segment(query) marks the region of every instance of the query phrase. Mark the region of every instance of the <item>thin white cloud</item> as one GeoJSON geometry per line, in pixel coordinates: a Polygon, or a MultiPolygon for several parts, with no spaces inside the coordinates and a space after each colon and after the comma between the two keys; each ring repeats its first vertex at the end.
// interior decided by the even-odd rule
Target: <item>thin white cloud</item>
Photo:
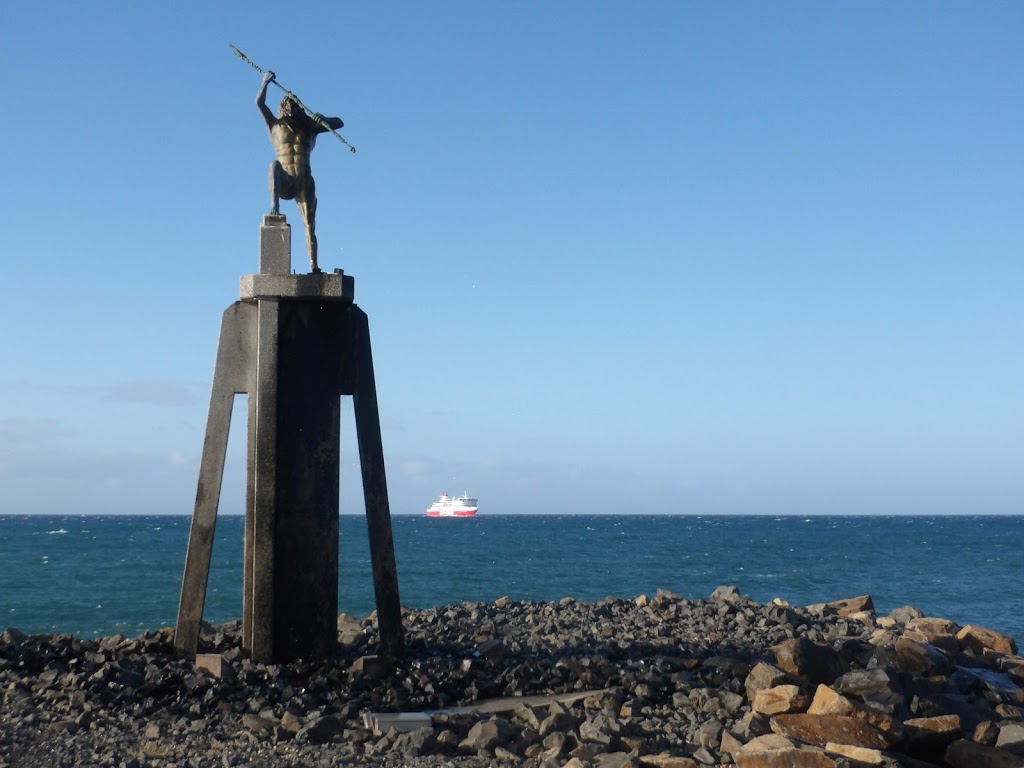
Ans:
{"type": "Polygon", "coordinates": [[[54,418],[9,418],[0,420],[0,448],[6,445],[16,449],[20,445],[51,441],[68,437],[74,434],[72,430],[54,418]]]}
{"type": "Polygon", "coordinates": [[[105,399],[115,402],[138,403],[169,407],[192,406],[201,403],[203,398],[200,392],[202,386],[199,382],[151,377],[128,381],[105,388],[105,399]]]}

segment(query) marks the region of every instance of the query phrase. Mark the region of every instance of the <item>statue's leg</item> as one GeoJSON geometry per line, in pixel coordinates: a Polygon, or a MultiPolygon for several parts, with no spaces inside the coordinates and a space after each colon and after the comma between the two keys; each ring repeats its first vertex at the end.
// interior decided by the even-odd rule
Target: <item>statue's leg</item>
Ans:
{"type": "Polygon", "coordinates": [[[270,214],[275,215],[279,215],[280,211],[280,193],[283,180],[283,170],[280,162],[275,160],[270,166],[269,173],[269,188],[272,205],[271,206],[270,214]]]}
{"type": "Polygon", "coordinates": [[[318,243],[315,232],[315,222],[317,203],[315,192],[315,186],[311,177],[300,195],[296,195],[296,202],[303,219],[305,225],[307,248],[310,261],[310,272],[316,273],[321,271],[318,265],[318,243]]]}

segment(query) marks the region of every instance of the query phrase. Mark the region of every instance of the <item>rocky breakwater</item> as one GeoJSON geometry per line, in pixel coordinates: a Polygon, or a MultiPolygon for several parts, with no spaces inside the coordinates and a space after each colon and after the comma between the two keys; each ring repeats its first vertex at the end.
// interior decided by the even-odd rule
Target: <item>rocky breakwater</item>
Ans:
{"type": "Polygon", "coordinates": [[[80,639],[64,635],[26,636],[11,628],[0,636],[0,767],[109,766],[116,768],[198,768],[202,766],[465,766],[524,765],[539,768],[695,768],[729,764],[744,768],[874,766],[973,768],[1024,768],[1024,665],[1013,639],[988,630],[923,615],[909,606],[879,617],[868,596],[807,607],[751,602],[733,587],[720,587],[708,599],[690,600],[665,591],[628,600],[529,602],[470,603],[406,612],[407,654],[399,661],[377,656],[379,638],[373,618],[339,617],[339,651],[329,662],[262,666],[241,655],[237,624],[204,628],[199,658],[176,657],[169,629],[130,638],[80,639]]]}

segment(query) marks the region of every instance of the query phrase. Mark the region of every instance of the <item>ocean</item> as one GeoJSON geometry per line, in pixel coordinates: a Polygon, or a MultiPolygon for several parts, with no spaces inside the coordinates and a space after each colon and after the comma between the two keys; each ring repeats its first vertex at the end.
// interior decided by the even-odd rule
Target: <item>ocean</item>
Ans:
{"type": "MultiPolygon", "coordinates": [[[[732,584],[761,603],[780,596],[795,606],[870,594],[880,615],[905,604],[964,625],[972,622],[1013,636],[1024,647],[1024,516],[799,516],[483,515],[470,519],[432,519],[416,516],[394,516],[393,525],[402,605],[415,608],[465,601],[492,601],[505,594],[515,600],[631,598],[665,588],[690,599],[705,598],[719,585],[732,584]]],[[[139,633],[174,624],[191,516],[0,516],[0,522],[0,627],[15,627],[27,633],[69,633],[82,637],[139,633]]],[[[222,515],[218,522],[204,619],[215,623],[240,618],[242,594],[242,517],[222,515]]],[[[365,520],[360,516],[340,517],[340,610],[361,618],[374,609],[365,520]]]]}

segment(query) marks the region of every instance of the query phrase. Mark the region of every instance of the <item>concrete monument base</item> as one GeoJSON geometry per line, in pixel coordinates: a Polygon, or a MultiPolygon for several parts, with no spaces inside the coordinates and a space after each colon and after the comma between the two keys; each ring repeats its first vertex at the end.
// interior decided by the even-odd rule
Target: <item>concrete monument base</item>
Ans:
{"type": "Polygon", "coordinates": [[[340,396],[352,395],[353,399],[383,653],[400,656],[404,642],[367,317],[353,302],[354,280],[340,272],[291,275],[277,251],[290,237],[284,217],[266,216],[261,231],[261,273],[240,278],[241,299],[224,312],[174,645],[192,655],[197,649],[234,394],[248,393],[248,456],[243,599],[243,647],[257,661],[273,663],[329,657],[335,648],[338,607],[338,534],[340,451],[340,396]]]}

